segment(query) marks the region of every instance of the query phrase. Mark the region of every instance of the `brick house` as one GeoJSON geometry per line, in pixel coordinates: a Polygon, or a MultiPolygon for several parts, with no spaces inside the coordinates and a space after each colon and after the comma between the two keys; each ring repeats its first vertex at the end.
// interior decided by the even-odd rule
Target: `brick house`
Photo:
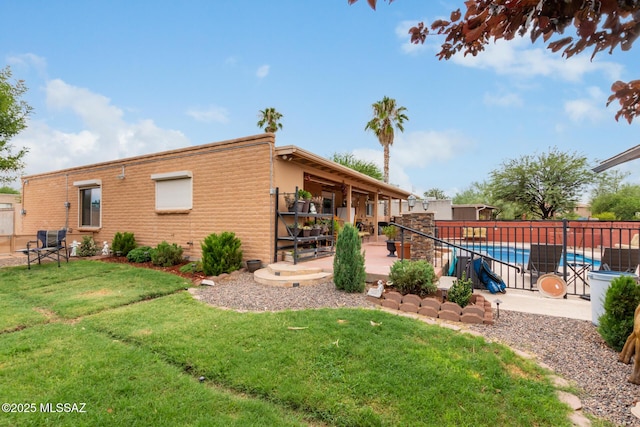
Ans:
{"type": "MultiPolygon", "coordinates": [[[[83,235],[91,235],[99,245],[104,241],[111,242],[116,232],[132,231],[139,245],[155,246],[163,240],[180,245],[191,259],[199,259],[201,254],[200,244],[208,234],[232,230],[241,241],[245,259],[261,259],[263,263],[272,262],[277,256],[274,244],[277,233],[283,233],[276,219],[276,189],[281,195],[301,187],[316,196],[333,197],[336,206],[353,206],[340,212],[346,222],[359,221],[369,225],[372,232],[378,229],[372,225],[385,220],[376,209],[379,200],[406,199],[410,193],[357,172],[295,146],[275,147],[275,134],[261,134],[247,137],[27,176],[22,179],[23,198],[21,229],[16,231],[24,238],[35,236],[36,230],[68,228],[68,242],[81,239],[83,235]]],[[[287,208],[281,199],[279,210],[287,208]]]]}

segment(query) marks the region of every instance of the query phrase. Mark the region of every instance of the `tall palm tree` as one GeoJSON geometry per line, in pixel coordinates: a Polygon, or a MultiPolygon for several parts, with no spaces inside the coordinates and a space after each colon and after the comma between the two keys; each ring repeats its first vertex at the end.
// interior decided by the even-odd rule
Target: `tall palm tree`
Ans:
{"type": "Polygon", "coordinates": [[[403,123],[409,120],[408,116],[404,113],[408,110],[406,108],[397,106],[396,100],[385,96],[382,100],[372,104],[373,112],[373,118],[365,125],[365,130],[371,130],[377,137],[384,150],[384,169],[383,167],[384,182],[389,184],[389,146],[393,144],[394,140],[394,128],[402,132],[404,131],[403,123]]]}
{"type": "Polygon", "coordinates": [[[265,132],[271,133],[275,133],[277,130],[281,130],[283,126],[279,121],[284,116],[278,112],[273,107],[269,107],[262,110],[260,110],[258,116],[260,119],[257,123],[258,128],[263,128],[265,132]]]}

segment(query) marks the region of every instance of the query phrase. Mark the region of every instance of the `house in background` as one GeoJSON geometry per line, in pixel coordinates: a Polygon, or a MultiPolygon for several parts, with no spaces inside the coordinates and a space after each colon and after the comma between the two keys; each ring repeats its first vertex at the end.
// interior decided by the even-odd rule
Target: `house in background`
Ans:
{"type": "Polygon", "coordinates": [[[83,235],[91,235],[100,246],[103,241],[111,242],[116,232],[133,232],[139,245],[154,246],[163,241],[180,245],[191,259],[200,259],[202,242],[209,234],[231,231],[241,240],[244,259],[261,259],[265,264],[278,258],[278,237],[287,235],[287,229],[275,211],[287,211],[283,193],[294,193],[297,188],[306,190],[332,203],[323,205],[331,216],[340,214],[342,221],[352,223],[359,222],[370,225],[386,220],[377,209],[379,200],[406,199],[410,193],[372,178],[295,146],[275,147],[275,134],[262,134],[247,137],[22,177],[23,211],[19,233],[25,236],[35,236],[37,230],[67,228],[69,241],[81,240],[83,235]]]}
{"type": "Polygon", "coordinates": [[[10,254],[14,252],[16,248],[15,235],[15,231],[20,229],[22,217],[20,214],[22,210],[21,195],[17,194],[0,194],[0,254],[10,254]]]}

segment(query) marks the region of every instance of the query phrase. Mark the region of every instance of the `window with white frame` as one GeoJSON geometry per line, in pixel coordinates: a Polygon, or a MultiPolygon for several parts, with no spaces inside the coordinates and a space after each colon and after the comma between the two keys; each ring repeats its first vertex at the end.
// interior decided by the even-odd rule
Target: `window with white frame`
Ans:
{"type": "Polygon", "coordinates": [[[156,210],[161,211],[175,211],[188,210],[192,209],[192,173],[189,171],[176,171],[178,172],[161,173],[151,175],[151,179],[155,181],[156,189],[156,210]]]}
{"type": "Polygon", "coordinates": [[[78,187],[79,191],[79,227],[84,227],[97,228],[101,227],[101,211],[102,207],[101,186],[101,180],[74,181],[74,186],[78,187]]]}

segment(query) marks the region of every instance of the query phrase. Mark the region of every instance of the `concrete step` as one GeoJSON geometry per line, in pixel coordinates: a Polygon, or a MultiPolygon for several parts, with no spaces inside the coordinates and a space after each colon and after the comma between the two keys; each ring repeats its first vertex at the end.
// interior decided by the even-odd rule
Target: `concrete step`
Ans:
{"type": "Polygon", "coordinates": [[[254,272],[254,280],[258,283],[271,286],[287,287],[310,286],[325,283],[331,280],[333,276],[332,273],[322,271],[300,274],[276,275],[272,273],[271,269],[267,267],[254,272]]]}
{"type": "Polygon", "coordinates": [[[273,275],[278,276],[297,276],[309,274],[313,274],[323,272],[323,269],[320,267],[315,267],[307,265],[303,263],[297,264],[296,265],[286,262],[279,262],[277,263],[270,264],[266,267],[273,275]]]}

